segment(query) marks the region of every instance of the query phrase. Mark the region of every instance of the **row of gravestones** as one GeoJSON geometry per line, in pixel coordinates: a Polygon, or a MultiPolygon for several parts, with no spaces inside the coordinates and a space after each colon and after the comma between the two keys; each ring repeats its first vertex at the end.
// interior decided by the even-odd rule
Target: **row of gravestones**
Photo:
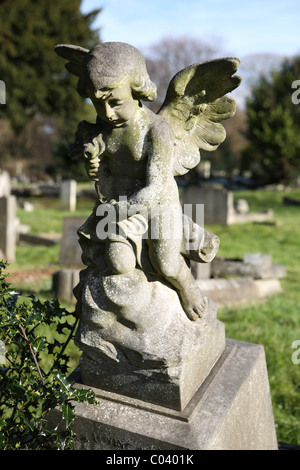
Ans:
{"type": "MultiPolygon", "coordinates": [[[[205,224],[217,224],[226,225],[228,224],[253,220],[264,220],[272,217],[272,210],[262,214],[247,214],[248,210],[246,201],[237,201],[234,208],[232,192],[222,189],[207,187],[190,186],[185,189],[183,197],[183,205],[196,207],[195,201],[202,201],[205,211],[205,224]]],[[[11,187],[9,174],[4,171],[0,173],[0,249],[4,257],[11,262],[15,261],[15,247],[18,236],[18,222],[16,218],[16,198],[11,195],[11,187]]],[[[75,180],[62,181],[60,190],[61,206],[64,210],[71,212],[75,211],[77,198],[77,185],[75,180]]],[[[72,243],[69,251],[74,249],[72,243]]],[[[202,272],[206,269],[202,267],[202,272]]]]}
{"type": "MultiPolygon", "coordinates": [[[[17,204],[17,200],[16,196],[11,194],[11,182],[9,173],[5,171],[1,171],[0,174],[0,258],[2,258],[9,262],[14,262],[16,258],[16,245],[19,239],[22,235],[22,228],[16,216],[17,204]]],[[[61,182],[61,188],[60,192],[62,209],[72,212],[76,210],[76,197],[77,185],[75,180],[67,180],[61,182]]],[[[25,236],[30,237],[30,234],[25,236]]],[[[28,229],[26,226],[26,232],[28,229]]]]}
{"type": "MultiPolygon", "coordinates": [[[[85,219],[76,217],[65,218],[61,243],[59,264],[69,268],[60,270],[53,275],[53,292],[62,300],[73,300],[73,287],[77,284],[79,276],[79,268],[82,264],[81,259],[81,249],[78,243],[77,229],[85,219]]],[[[0,256],[11,262],[15,261],[15,247],[18,240],[23,240],[28,243],[41,243],[41,238],[30,234],[20,233],[20,226],[16,217],[17,198],[11,194],[10,176],[4,170],[0,175],[0,256]]],[[[205,223],[215,223],[226,225],[234,221],[238,222],[238,217],[246,221],[249,217],[245,210],[238,212],[233,208],[233,196],[231,192],[220,189],[195,187],[191,186],[186,189],[183,196],[183,204],[195,206],[195,201],[203,201],[205,209],[205,223]],[[210,220],[212,213],[214,218],[210,220]]],[[[218,284],[215,289],[224,298],[224,291],[233,290],[229,280],[210,281],[211,276],[221,276],[231,274],[241,277],[246,276],[254,278],[267,277],[254,275],[257,268],[245,260],[240,262],[216,259],[212,263],[202,264],[191,262],[191,268],[195,278],[206,288],[209,279],[209,290],[212,284],[218,284]]],[[[76,209],[76,180],[62,181],[61,188],[61,204],[62,208],[71,212],[76,209]]],[[[267,268],[274,278],[283,277],[284,267],[272,266],[267,268]]],[[[252,293],[255,285],[248,281],[252,293]]],[[[278,282],[275,287],[277,291],[281,288],[278,282]]],[[[43,243],[47,241],[49,245],[50,241],[45,239],[43,243]]],[[[215,295],[210,291],[211,297],[215,295]]],[[[264,213],[263,217],[268,217],[264,213]]]]}
{"type": "MultiPolygon", "coordinates": [[[[259,296],[262,291],[264,296],[282,291],[278,278],[284,276],[284,267],[268,267],[270,275],[266,276],[257,275],[257,257],[263,261],[263,267],[267,261],[270,265],[269,256],[249,254],[248,258],[239,263],[235,263],[231,273],[243,279],[234,283],[227,280],[211,280],[211,276],[222,276],[228,274],[229,264],[215,259],[212,263],[198,263],[191,260],[191,269],[194,276],[198,281],[200,286],[209,290],[210,296],[217,299],[237,296],[240,301],[241,284],[244,292],[249,291],[249,298],[259,296]],[[260,279],[263,277],[267,278],[263,286],[252,280],[256,278],[260,279]]],[[[224,189],[210,187],[188,186],[184,191],[182,201],[183,207],[193,219],[197,221],[197,202],[202,201],[202,208],[205,209],[200,225],[209,224],[216,224],[225,225],[250,221],[260,221],[267,220],[273,217],[272,209],[260,214],[251,214],[246,201],[238,200],[234,205],[233,193],[224,189]]],[[[53,277],[53,291],[62,300],[74,300],[72,292],[79,279],[79,266],[82,266],[81,257],[81,249],[78,242],[77,229],[84,222],[84,218],[73,217],[65,219],[61,244],[59,264],[68,268],[59,270],[53,277]]]]}
{"type": "MultiPolygon", "coordinates": [[[[191,269],[195,279],[197,280],[200,288],[218,303],[230,301],[233,303],[249,299],[261,298],[281,292],[281,287],[279,279],[285,277],[286,271],[284,266],[272,264],[272,255],[256,253],[246,253],[243,260],[236,260],[224,259],[216,257],[211,263],[198,263],[191,260],[191,269]],[[234,277],[234,279],[223,278],[229,275],[234,277]]],[[[72,292],[79,279],[79,272],[83,267],[81,256],[82,252],[78,241],[77,228],[84,223],[85,218],[77,217],[66,217],[64,221],[63,234],[60,249],[59,264],[64,267],[55,273],[53,277],[53,290],[56,296],[62,300],[69,301],[74,299],[72,292]]]]}

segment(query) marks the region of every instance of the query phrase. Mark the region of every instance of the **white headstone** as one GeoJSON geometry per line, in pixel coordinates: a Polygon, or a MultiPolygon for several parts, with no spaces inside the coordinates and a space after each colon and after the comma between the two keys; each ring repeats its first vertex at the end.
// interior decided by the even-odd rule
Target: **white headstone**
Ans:
{"type": "Polygon", "coordinates": [[[8,197],[0,197],[0,249],[3,253],[6,261],[13,262],[15,261],[16,234],[16,196],[10,196],[8,197]]]}
{"type": "Polygon", "coordinates": [[[73,212],[76,210],[77,188],[77,184],[75,180],[66,180],[61,182],[61,200],[62,208],[71,212],[73,212]]]}
{"type": "Polygon", "coordinates": [[[0,197],[6,197],[10,196],[11,192],[11,185],[10,176],[8,172],[4,170],[0,172],[0,197]]]}

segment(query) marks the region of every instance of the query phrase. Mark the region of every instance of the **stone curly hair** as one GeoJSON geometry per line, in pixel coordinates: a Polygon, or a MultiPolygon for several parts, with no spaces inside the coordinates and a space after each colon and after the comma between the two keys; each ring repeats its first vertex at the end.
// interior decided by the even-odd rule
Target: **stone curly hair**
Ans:
{"type": "Polygon", "coordinates": [[[79,80],[77,86],[77,90],[80,95],[87,98],[87,87],[94,91],[106,88],[112,88],[126,76],[132,89],[133,96],[137,99],[145,101],[152,101],[156,99],[157,95],[157,90],[156,86],[151,80],[147,71],[145,60],[141,53],[134,47],[128,44],[120,42],[108,42],[97,45],[89,51],[84,60],[79,80]]]}

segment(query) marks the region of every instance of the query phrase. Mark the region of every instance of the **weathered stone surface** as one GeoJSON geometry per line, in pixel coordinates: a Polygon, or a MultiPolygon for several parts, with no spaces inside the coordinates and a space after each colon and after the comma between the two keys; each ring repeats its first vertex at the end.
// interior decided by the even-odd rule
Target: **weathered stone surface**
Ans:
{"type": "Polygon", "coordinates": [[[217,308],[215,304],[207,297],[207,307],[202,318],[194,322],[190,321],[185,314],[175,291],[154,278],[147,278],[142,271],[137,269],[127,274],[114,276],[100,274],[98,270],[92,270],[85,276],[82,290],[81,319],[76,338],[76,344],[83,352],[81,363],[81,372],[84,383],[176,409],[183,409],[205,378],[225,348],[225,336],[224,325],[216,319],[217,308]]]}
{"type": "MultiPolygon", "coordinates": [[[[145,60],[137,49],[127,44],[110,42],[98,45],[90,51],[79,46],[57,45],[55,51],[68,61],[65,68],[78,77],[77,91],[84,98],[90,98],[97,113],[96,123],[81,122],[69,150],[71,157],[84,159],[88,175],[95,183],[97,198],[92,214],[78,230],[83,262],[87,267],[80,275],[80,281],[74,291],[77,300],[76,311],[80,318],[75,340],[82,353],[80,368],[82,383],[102,389],[100,406],[77,405],[79,429],[88,448],[117,448],[120,441],[122,448],[153,449],[276,448],[265,362],[262,348],[254,345],[244,346],[230,342],[226,353],[224,325],[218,321],[216,304],[201,291],[190,269],[190,261],[211,262],[220,246],[218,237],[205,231],[199,223],[183,215],[175,176],[184,174],[199,164],[199,150],[214,151],[225,139],[225,130],[220,123],[234,115],[236,103],[226,95],[238,86],[242,80],[235,75],[240,61],[234,58],[219,59],[186,67],[174,76],[169,85],[165,100],[157,115],[141,103],[156,98],[156,89],[147,72],[145,60]]],[[[214,206],[228,224],[228,213],[233,207],[232,196],[214,193],[214,206]]],[[[205,206],[205,223],[213,210],[205,206]]],[[[75,264],[75,250],[70,261],[75,264]]],[[[195,201],[206,206],[206,201],[195,201]]]]}
{"type": "MultiPolygon", "coordinates": [[[[277,450],[277,442],[270,395],[264,350],[262,346],[228,339],[226,349],[214,368],[182,412],[150,404],[144,401],[130,398],[117,394],[95,389],[99,405],[76,404],[75,431],[78,437],[77,449],[108,450],[172,450],[177,449],[208,450],[277,450]]],[[[76,387],[85,387],[77,382],[76,387]]]]}

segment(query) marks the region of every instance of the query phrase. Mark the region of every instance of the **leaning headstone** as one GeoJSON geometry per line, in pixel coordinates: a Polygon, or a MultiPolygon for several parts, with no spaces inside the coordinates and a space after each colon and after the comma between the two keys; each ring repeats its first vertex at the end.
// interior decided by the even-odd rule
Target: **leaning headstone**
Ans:
{"type": "Polygon", "coordinates": [[[73,212],[76,210],[77,192],[77,184],[75,180],[64,180],[61,184],[61,194],[60,192],[62,208],[68,211],[73,212]]]}
{"type": "Polygon", "coordinates": [[[78,236],[77,231],[80,225],[84,224],[85,218],[79,217],[65,217],[63,224],[63,234],[61,242],[59,258],[59,264],[69,266],[82,266],[82,262],[81,258],[82,254],[82,250],[78,242],[78,236]]]}
{"type": "Polygon", "coordinates": [[[15,262],[16,236],[16,196],[9,196],[7,197],[0,197],[0,249],[4,254],[6,260],[10,262],[15,262]]]}

